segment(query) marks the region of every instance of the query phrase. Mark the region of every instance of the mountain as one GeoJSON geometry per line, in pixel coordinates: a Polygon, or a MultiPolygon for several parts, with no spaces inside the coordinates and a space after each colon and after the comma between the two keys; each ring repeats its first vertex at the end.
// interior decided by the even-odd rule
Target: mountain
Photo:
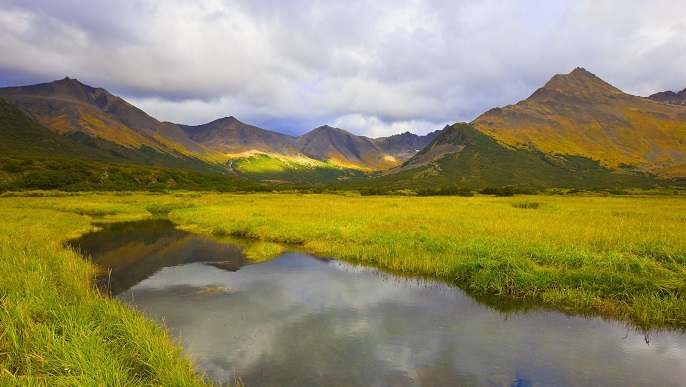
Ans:
{"type": "Polygon", "coordinates": [[[650,95],[648,98],[655,101],[671,104],[678,105],[686,106],[686,89],[685,89],[677,93],[670,91],[661,92],[650,95]]]}
{"type": "Polygon", "coordinates": [[[363,166],[369,169],[385,169],[398,164],[394,157],[378,147],[372,139],[362,136],[357,136],[341,129],[328,126],[321,126],[295,139],[294,145],[304,154],[314,159],[330,161],[334,164],[344,166],[363,166]]]}
{"type": "Polygon", "coordinates": [[[602,187],[635,186],[649,183],[652,179],[642,175],[618,174],[602,166],[596,161],[584,157],[568,155],[551,155],[532,149],[517,148],[503,144],[491,136],[483,133],[468,123],[457,123],[447,127],[425,148],[398,168],[392,170],[382,176],[371,178],[369,185],[398,189],[409,188],[421,189],[446,187],[483,188],[509,185],[535,187],[602,187]]]}
{"type": "MultiPolygon", "coordinates": [[[[648,184],[655,181],[651,174],[664,178],[686,178],[686,106],[665,103],[626,94],[580,67],[568,74],[557,74],[528,98],[514,105],[489,110],[470,123],[455,124],[424,136],[405,133],[376,139],[355,135],[342,129],[324,125],[296,138],[246,124],[233,117],[226,117],[201,125],[191,126],[159,121],[134,106],[102,89],[90,87],[70,78],[32,86],[0,88],[0,96],[10,102],[0,104],[0,148],[5,156],[14,153],[71,157],[89,160],[170,167],[232,175],[255,181],[314,183],[346,181],[355,186],[406,188],[457,186],[472,188],[512,185],[579,187],[610,187],[648,184]]],[[[101,180],[96,169],[83,167],[90,177],[74,172],[74,182],[101,180]]],[[[52,182],[45,180],[37,183],[27,180],[25,186],[50,187],[52,182]]],[[[161,184],[155,176],[162,172],[150,172],[149,184],[161,184]]],[[[124,181],[136,180],[132,168],[124,181]]],[[[168,182],[179,180],[169,175],[168,182]]]]}
{"type": "MultiPolygon", "coordinates": [[[[393,155],[399,159],[408,159],[412,157],[425,147],[435,138],[441,133],[441,130],[437,130],[426,135],[422,136],[406,132],[387,137],[383,137],[374,139],[378,147],[387,153],[393,155]]],[[[448,127],[447,124],[444,129],[448,127]]]]}
{"type": "Polygon", "coordinates": [[[316,160],[329,161],[336,165],[362,168],[370,170],[385,170],[399,165],[414,155],[438,135],[439,131],[422,136],[413,134],[408,132],[388,137],[372,138],[355,135],[342,129],[324,125],[294,139],[293,146],[305,155],[316,160]]]}
{"type": "Polygon", "coordinates": [[[300,153],[292,145],[295,138],[246,124],[232,116],[213,121],[207,124],[195,126],[180,125],[184,132],[194,141],[203,145],[208,148],[232,157],[237,157],[259,153],[284,155],[290,157],[297,157],[300,153]]]}
{"type": "Polygon", "coordinates": [[[398,188],[412,186],[421,187],[459,186],[475,188],[508,185],[575,187],[607,187],[649,184],[653,180],[651,174],[672,178],[686,176],[686,108],[662,103],[624,93],[582,68],[578,68],[568,74],[556,75],[524,101],[501,108],[491,109],[469,124],[461,123],[447,127],[425,148],[400,166],[372,180],[377,185],[398,188]]]}
{"type": "Polygon", "coordinates": [[[311,183],[333,182],[358,176],[357,170],[363,167],[351,164],[352,168],[343,168],[338,165],[309,157],[295,147],[296,138],[246,124],[232,116],[219,119],[207,124],[194,126],[180,125],[189,138],[214,151],[218,152],[229,159],[228,164],[230,170],[240,176],[253,181],[311,183]]]}
{"type": "Polygon", "coordinates": [[[93,88],[68,77],[62,80],[30,86],[0,88],[0,96],[18,107],[43,126],[123,161],[138,163],[208,171],[214,168],[211,164],[221,161],[220,155],[191,140],[178,125],[158,121],[134,106],[101,88],[93,88]]]}
{"type": "Polygon", "coordinates": [[[506,146],[521,149],[533,149],[549,154],[577,155],[599,161],[604,167],[622,170],[636,170],[656,174],[665,178],[686,176],[686,107],[666,104],[627,94],[609,84],[582,68],[578,68],[568,74],[556,75],[527,99],[516,104],[487,111],[472,122],[476,129],[491,136],[506,146]]]}
{"type": "Polygon", "coordinates": [[[420,136],[409,133],[375,139],[355,135],[344,130],[327,126],[321,126],[299,137],[294,137],[274,132],[243,123],[234,117],[226,117],[204,125],[192,126],[179,125],[192,140],[231,159],[229,164],[233,172],[254,181],[287,181],[303,183],[322,182],[331,182],[366,176],[365,172],[397,166],[409,158],[436,136],[438,131],[426,136],[420,136]]]}
{"type": "Polygon", "coordinates": [[[82,143],[68,136],[61,135],[39,124],[14,105],[0,98],[0,192],[26,190],[106,191],[159,190],[172,188],[187,190],[204,190],[241,191],[263,189],[258,185],[219,174],[216,170],[211,173],[153,166],[129,162],[120,157],[82,143]]]}

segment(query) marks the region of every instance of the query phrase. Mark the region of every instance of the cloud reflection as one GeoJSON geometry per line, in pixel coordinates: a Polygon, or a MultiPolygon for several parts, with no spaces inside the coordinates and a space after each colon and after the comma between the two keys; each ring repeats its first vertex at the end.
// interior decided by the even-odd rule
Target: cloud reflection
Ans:
{"type": "Polygon", "coordinates": [[[124,299],[133,299],[140,309],[165,321],[189,353],[196,357],[199,367],[215,380],[227,380],[235,366],[238,376],[248,385],[404,385],[485,384],[508,385],[515,382],[560,385],[600,385],[639,384],[675,385],[686,378],[686,358],[673,355],[683,353],[686,343],[683,335],[662,333],[647,345],[640,334],[627,334],[623,327],[596,320],[571,317],[559,313],[539,311],[507,317],[476,303],[459,290],[428,282],[423,286],[388,275],[381,276],[375,269],[361,269],[336,261],[323,261],[301,254],[290,253],[269,262],[247,266],[234,273],[197,263],[163,269],[122,295],[124,299]],[[191,298],[188,293],[169,291],[179,287],[223,286],[233,290],[191,298]]]}

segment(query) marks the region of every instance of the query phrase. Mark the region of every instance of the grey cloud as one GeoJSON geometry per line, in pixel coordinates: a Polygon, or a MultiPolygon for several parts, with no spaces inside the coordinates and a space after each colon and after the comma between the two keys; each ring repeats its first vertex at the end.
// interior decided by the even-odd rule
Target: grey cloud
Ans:
{"type": "Polygon", "coordinates": [[[608,0],[603,2],[566,0],[556,2],[475,0],[375,1],[328,1],[218,0],[206,2],[173,0],[162,3],[142,1],[4,0],[0,9],[0,50],[12,53],[0,59],[0,86],[45,82],[68,75],[95,86],[101,86],[135,103],[159,119],[185,123],[200,123],[231,114],[251,124],[270,124],[299,134],[323,123],[358,123],[356,134],[379,134],[417,123],[417,131],[461,120],[470,120],[492,107],[514,103],[530,95],[556,73],[566,73],[581,65],[626,92],[645,95],[667,89],[680,90],[686,87],[686,26],[680,15],[686,14],[686,4],[665,0],[649,2],[608,0]]]}

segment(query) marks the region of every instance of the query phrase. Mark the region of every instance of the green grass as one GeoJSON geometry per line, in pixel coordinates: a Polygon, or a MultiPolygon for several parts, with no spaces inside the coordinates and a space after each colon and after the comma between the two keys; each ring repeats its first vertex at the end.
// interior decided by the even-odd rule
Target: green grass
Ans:
{"type": "MultiPolygon", "coordinates": [[[[203,380],[196,374],[192,362],[181,356],[181,348],[171,342],[165,330],[132,309],[99,293],[93,286],[95,268],[75,252],[63,247],[62,242],[92,228],[88,216],[49,209],[32,208],[32,200],[18,205],[16,201],[5,198],[0,200],[0,215],[4,221],[0,224],[0,378],[0,385],[91,386],[151,386],[170,385],[179,386],[204,385],[203,380]]],[[[85,207],[96,207],[92,202],[85,207]]],[[[90,202],[98,199],[91,195],[90,202]]]]}

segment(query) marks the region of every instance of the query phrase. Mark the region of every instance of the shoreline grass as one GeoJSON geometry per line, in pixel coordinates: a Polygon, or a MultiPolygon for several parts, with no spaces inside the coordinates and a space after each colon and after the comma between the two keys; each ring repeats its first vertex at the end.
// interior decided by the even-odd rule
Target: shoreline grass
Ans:
{"type": "Polygon", "coordinates": [[[183,356],[180,346],[173,344],[166,330],[129,307],[98,292],[93,285],[96,268],[77,253],[63,246],[63,242],[91,229],[91,217],[72,213],[10,205],[4,200],[0,204],[0,215],[4,221],[0,224],[0,330],[0,385],[75,386],[91,385],[114,386],[207,385],[201,376],[197,375],[192,362],[183,356]]]}

